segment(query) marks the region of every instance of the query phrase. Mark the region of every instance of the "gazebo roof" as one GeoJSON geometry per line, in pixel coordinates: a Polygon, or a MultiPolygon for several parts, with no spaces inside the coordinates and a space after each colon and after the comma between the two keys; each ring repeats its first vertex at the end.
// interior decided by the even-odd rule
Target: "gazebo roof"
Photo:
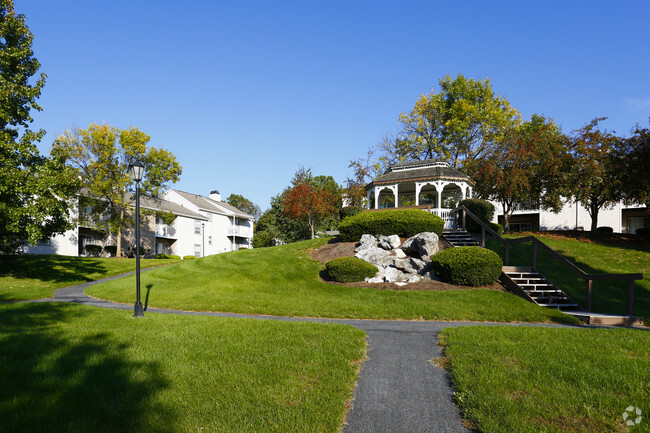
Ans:
{"type": "Polygon", "coordinates": [[[373,180],[370,184],[366,185],[366,189],[376,185],[391,184],[409,182],[435,180],[459,180],[464,181],[473,186],[475,185],[474,181],[467,175],[459,171],[449,167],[449,162],[439,159],[430,159],[427,160],[404,162],[390,166],[387,173],[373,180]]]}

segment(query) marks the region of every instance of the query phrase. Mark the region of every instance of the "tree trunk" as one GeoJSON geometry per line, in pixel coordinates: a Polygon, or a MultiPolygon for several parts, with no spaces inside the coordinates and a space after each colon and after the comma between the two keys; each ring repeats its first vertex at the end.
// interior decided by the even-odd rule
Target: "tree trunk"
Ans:
{"type": "Polygon", "coordinates": [[[596,232],[597,230],[598,216],[599,211],[598,204],[593,201],[592,202],[590,206],[591,208],[590,214],[591,216],[591,232],[596,232]]]}
{"type": "MultiPolygon", "coordinates": [[[[117,238],[116,245],[117,246],[116,250],[116,257],[120,257],[119,258],[123,257],[122,253],[121,242],[121,229],[118,229],[116,233],[117,238]]],[[[124,212],[123,208],[120,212],[120,221],[123,221],[124,217],[124,212]]]]}
{"type": "Polygon", "coordinates": [[[315,222],[314,220],[310,218],[308,221],[308,224],[310,228],[311,234],[311,239],[314,239],[315,237],[315,229],[314,231],[315,222]]]}

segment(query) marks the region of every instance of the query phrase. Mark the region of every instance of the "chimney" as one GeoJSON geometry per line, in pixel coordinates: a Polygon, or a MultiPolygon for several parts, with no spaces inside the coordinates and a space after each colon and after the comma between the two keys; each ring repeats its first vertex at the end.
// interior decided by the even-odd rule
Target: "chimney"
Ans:
{"type": "Polygon", "coordinates": [[[221,196],[218,190],[214,190],[210,192],[209,198],[218,202],[222,201],[221,200],[221,196]]]}

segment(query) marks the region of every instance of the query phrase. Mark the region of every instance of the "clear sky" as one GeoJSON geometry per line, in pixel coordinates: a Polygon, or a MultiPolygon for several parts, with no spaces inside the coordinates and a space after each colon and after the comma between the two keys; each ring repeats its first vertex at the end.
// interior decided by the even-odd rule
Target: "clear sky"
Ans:
{"type": "Polygon", "coordinates": [[[650,1],[408,1],[324,1],[110,0],[15,0],[16,12],[24,14],[35,37],[34,51],[48,77],[40,102],[44,111],[34,114],[34,127],[48,131],[40,150],[48,153],[54,138],[70,127],[86,128],[92,121],[124,128],[135,125],[152,137],[150,144],[174,152],[184,171],[175,188],[204,195],[217,188],[225,198],[232,193],[242,194],[266,210],[272,197],[282,191],[300,166],[311,168],[314,174],[332,175],[342,185],[349,174],[348,161],[362,157],[387,133],[396,131],[399,112],[409,111],[419,95],[437,89],[438,80],[447,74],[491,79],[492,87],[527,118],[535,112],[552,118],[568,133],[596,117],[608,116],[605,127],[625,136],[636,123],[647,126],[650,110],[650,1]]]}

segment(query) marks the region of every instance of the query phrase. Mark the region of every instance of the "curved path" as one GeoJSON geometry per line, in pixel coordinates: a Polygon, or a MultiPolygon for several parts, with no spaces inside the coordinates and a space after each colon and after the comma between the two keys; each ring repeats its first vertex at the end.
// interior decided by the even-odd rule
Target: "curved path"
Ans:
{"type": "MultiPolygon", "coordinates": [[[[225,313],[199,312],[147,308],[146,312],[175,314],[291,321],[311,321],[325,323],[341,323],[351,325],[364,330],[368,336],[368,359],[362,365],[357,386],[353,394],[353,407],[348,413],[344,433],[415,433],[419,432],[470,433],[462,425],[458,410],[453,400],[453,392],[449,375],[443,370],[433,365],[431,359],[441,356],[441,350],[437,343],[437,335],[443,328],[467,325],[494,325],[494,323],[460,322],[404,321],[325,319],[313,319],[225,313]]],[[[126,276],[130,273],[55,290],[54,297],[38,301],[61,301],[114,309],[132,310],[133,306],[94,299],[85,295],[83,290],[92,285],[126,276]]],[[[530,326],[561,326],[563,325],[535,325],[530,326]]]]}

